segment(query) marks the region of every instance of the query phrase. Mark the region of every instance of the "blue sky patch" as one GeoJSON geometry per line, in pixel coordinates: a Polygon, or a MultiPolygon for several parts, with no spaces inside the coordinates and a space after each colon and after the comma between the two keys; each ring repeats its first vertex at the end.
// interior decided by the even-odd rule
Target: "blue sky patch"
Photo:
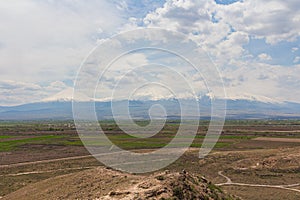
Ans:
{"type": "Polygon", "coordinates": [[[279,43],[275,45],[267,44],[264,39],[252,39],[254,38],[250,39],[249,44],[245,45],[245,49],[249,51],[249,53],[256,57],[264,53],[270,55],[272,58],[272,60],[268,61],[268,63],[277,65],[290,66],[294,64],[293,62],[298,51],[292,52],[292,49],[296,47],[295,43],[296,44],[300,44],[300,39],[299,39],[295,42],[290,42],[284,41],[279,43]]]}
{"type": "Polygon", "coordinates": [[[214,1],[218,4],[227,5],[232,4],[236,2],[240,2],[239,1],[241,2],[241,0],[216,0],[214,1]]]}

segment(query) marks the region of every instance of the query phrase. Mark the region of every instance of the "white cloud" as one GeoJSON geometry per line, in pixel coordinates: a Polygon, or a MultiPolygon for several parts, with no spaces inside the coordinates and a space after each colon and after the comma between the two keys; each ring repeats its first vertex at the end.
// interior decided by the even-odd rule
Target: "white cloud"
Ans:
{"type": "MultiPolygon", "coordinates": [[[[229,95],[237,97],[248,96],[246,97],[256,96],[263,100],[263,96],[275,99],[296,101],[300,102],[298,90],[299,86],[299,56],[295,56],[294,65],[288,67],[284,66],[265,64],[268,61],[277,59],[271,57],[270,49],[266,49],[257,56],[252,55],[246,45],[254,38],[260,38],[271,44],[270,48],[282,42],[293,42],[300,37],[300,5],[298,0],[289,0],[285,1],[275,0],[271,1],[251,0],[240,1],[229,5],[219,5],[213,0],[167,0],[165,4],[158,8],[153,7],[150,1],[142,1],[142,7],[135,6],[129,1],[104,1],[92,0],[88,2],[83,1],[57,0],[40,1],[30,0],[19,0],[10,2],[2,1],[0,7],[0,79],[9,81],[1,81],[0,104],[15,104],[35,101],[56,93],[63,95],[60,91],[70,94],[70,85],[82,60],[96,43],[100,44],[106,41],[108,37],[121,31],[131,30],[139,26],[154,27],[160,27],[185,33],[210,55],[215,63],[220,67],[229,95]]],[[[103,98],[111,92],[112,83],[119,79],[124,72],[115,67],[106,78],[107,82],[101,94],[103,98]]],[[[130,59],[141,65],[149,62],[146,57],[140,54],[118,64],[123,66],[123,70],[131,70],[130,59]]],[[[139,74],[133,75],[125,80],[129,88],[136,78],[141,81],[145,80],[139,74]]],[[[197,84],[203,90],[203,80],[192,79],[197,84]]],[[[291,49],[291,53],[298,51],[298,43],[291,49]]],[[[94,77],[96,69],[90,69],[90,75],[94,77]]],[[[167,74],[161,74],[159,78],[167,80],[167,74]]],[[[157,96],[162,96],[161,91],[157,91],[157,96]]],[[[153,92],[147,95],[155,98],[153,92]]],[[[162,44],[166,38],[161,37],[162,44]]],[[[171,80],[176,86],[176,80],[171,80]]]]}
{"type": "Polygon", "coordinates": [[[268,51],[257,56],[258,60],[245,49],[251,38],[259,38],[264,39],[268,43],[275,45],[280,42],[292,42],[299,38],[300,28],[300,4],[295,0],[281,1],[277,0],[265,2],[266,1],[252,0],[241,1],[228,5],[217,5],[214,0],[200,1],[184,1],[188,5],[188,9],[174,1],[170,0],[162,7],[147,15],[144,19],[144,23],[150,27],[162,27],[186,33],[211,55],[214,61],[221,69],[221,74],[223,75],[228,95],[234,97],[250,96],[262,99],[276,99],[282,101],[287,100],[300,102],[297,93],[299,86],[297,80],[299,80],[299,67],[295,66],[289,67],[264,64],[272,59],[268,51]]]}
{"type": "Polygon", "coordinates": [[[217,17],[223,20],[232,25],[233,28],[238,31],[242,31],[247,33],[251,36],[258,38],[265,38],[268,43],[273,44],[277,43],[281,41],[293,41],[299,36],[300,30],[300,6],[298,0],[289,0],[285,1],[275,0],[271,1],[249,0],[228,5],[220,5],[217,13],[217,17]]]}
{"type": "Polygon", "coordinates": [[[43,86],[36,84],[27,82],[23,82],[10,80],[3,80],[1,81],[0,82],[0,99],[1,105],[15,105],[39,101],[44,98],[48,96],[49,94],[52,95],[66,88],[67,87],[64,83],[59,81],[53,82],[48,85],[43,86]]]}
{"type": "Polygon", "coordinates": [[[0,83],[0,88],[4,90],[12,90],[21,88],[26,90],[30,90],[33,91],[41,89],[42,88],[38,85],[30,83],[19,82],[8,80],[1,80],[0,83]]]}
{"type": "Polygon", "coordinates": [[[223,71],[222,74],[224,78],[230,79],[229,84],[226,85],[226,92],[229,97],[240,97],[249,98],[250,96],[255,97],[262,100],[264,96],[275,101],[289,101],[300,102],[298,96],[300,93],[298,89],[295,89],[300,87],[300,66],[298,65],[291,67],[284,67],[276,65],[265,64],[253,62],[247,62],[249,63],[244,63],[235,70],[231,70],[223,71]]]}
{"type": "Polygon", "coordinates": [[[261,53],[263,54],[259,54],[258,57],[261,61],[268,61],[272,60],[272,57],[269,55],[265,53],[261,53]]]}
{"type": "Polygon", "coordinates": [[[299,48],[297,47],[293,47],[291,51],[294,53],[294,52],[298,51],[299,48]]]}
{"type": "MultiPolygon", "coordinates": [[[[214,55],[224,52],[232,52],[232,57],[240,56],[243,51],[243,45],[248,43],[250,37],[259,38],[264,38],[268,42],[274,44],[283,41],[293,41],[299,36],[300,28],[298,18],[300,19],[299,4],[296,4],[294,0],[282,1],[277,0],[267,2],[256,0],[250,0],[241,2],[237,2],[229,5],[217,5],[214,0],[191,1],[179,1],[171,0],[166,2],[164,6],[148,14],[143,20],[146,26],[151,27],[161,27],[190,34],[193,39],[197,40],[202,47],[214,55]],[[235,45],[234,41],[226,41],[234,38],[232,36],[243,36],[243,41],[238,41],[235,45]],[[230,49],[224,47],[230,47],[227,43],[231,43],[230,49]]],[[[223,59],[227,57],[229,53],[222,55],[223,59]]]]}
{"type": "Polygon", "coordinates": [[[296,56],[294,60],[293,61],[294,63],[298,63],[300,60],[300,56],[296,56]]]}
{"type": "Polygon", "coordinates": [[[94,46],[98,37],[106,37],[115,33],[125,20],[120,12],[115,5],[108,1],[101,1],[93,0],[88,2],[82,1],[57,0],[51,1],[19,0],[11,2],[0,1],[0,41],[2,48],[0,48],[0,79],[16,79],[28,82],[32,81],[37,82],[61,80],[68,78],[73,78],[82,60],[94,46]],[[102,29],[101,33],[97,30],[102,29]]]}
{"type": "Polygon", "coordinates": [[[243,47],[243,45],[247,44],[249,41],[248,35],[242,32],[234,32],[230,34],[229,34],[226,40],[223,41],[218,44],[216,44],[215,48],[212,48],[211,51],[215,53],[214,54],[219,64],[223,64],[228,63],[229,60],[234,59],[238,59],[243,55],[245,51],[243,47]]]}

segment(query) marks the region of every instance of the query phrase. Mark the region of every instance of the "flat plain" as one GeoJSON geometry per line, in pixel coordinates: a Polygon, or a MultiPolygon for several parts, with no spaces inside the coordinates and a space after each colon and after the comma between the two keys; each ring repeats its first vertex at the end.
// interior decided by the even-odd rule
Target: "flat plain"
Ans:
{"type": "MultiPolygon", "coordinates": [[[[200,121],[198,132],[190,149],[175,162],[160,171],[180,172],[184,170],[190,173],[201,175],[226,192],[244,199],[300,199],[300,121],[294,120],[233,120],[226,122],[219,140],[212,152],[203,159],[199,159],[198,152],[206,133],[208,126],[208,121],[200,121]]],[[[1,121],[0,126],[0,196],[5,199],[13,199],[18,196],[18,192],[31,187],[35,184],[42,184],[53,179],[63,176],[70,176],[104,167],[86,150],[77,134],[76,129],[72,121],[25,121],[21,122],[11,121],[1,121]]],[[[133,137],[122,132],[113,121],[100,121],[100,125],[110,140],[116,145],[124,149],[137,151],[152,150],[163,147],[174,138],[179,126],[179,121],[168,121],[158,134],[150,138],[142,139],[133,137]]],[[[138,121],[137,123],[142,126],[147,125],[147,121],[138,121]]],[[[68,187],[63,191],[68,193],[68,187]]]]}

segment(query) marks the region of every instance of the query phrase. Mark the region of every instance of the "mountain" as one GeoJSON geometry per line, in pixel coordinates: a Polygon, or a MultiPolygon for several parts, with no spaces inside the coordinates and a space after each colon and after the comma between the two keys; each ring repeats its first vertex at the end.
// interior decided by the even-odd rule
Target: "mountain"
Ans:
{"type": "Polygon", "coordinates": [[[0,108],[0,120],[36,120],[53,119],[58,120],[71,119],[72,117],[72,104],[69,100],[69,102],[61,102],[58,101],[54,102],[43,102],[33,103],[16,106],[4,107],[0,108]]]}
{"type": "MultiPolygon", "coordinates": [[[[300,118],[300,103],[284,102],[278,103],[264,102],[253,100],[237,99],[235,100],[227,99],[226,118],[229,119],[285,119],[300,118]]],[[[128,101],[117,101],[113,102],[114,111],[115,117],[123,117],[125,113],[129,110],[132,117],[138,119],[149,119],[149,109],[154,105],[161,105],[165,110],[165,114],[159,107],[155,107],[154,111],[150,113],[157,117],[163,117],[167,116],[170,119],[179,119],[180,115],[180,106],[186,109],[185,117],[194,118],[196,117],[195,110],[191,100],[180,100],[180,102],[175,99],[163,99],[161,100],[153,100],[141,101],[137,100],[126,102],[128,101]]],[[[65,101],[50,101],[33,103],[16,106],[4,106],[0,107],[0,120],[66,120],[73,119],[72,106],[72,102],[67,100],[65,101]]],[[[99,120],[108,119],[112,119],[111,102],[95,102],[95,109],[99,120]]],[[[210,111],[211,99],[207,95],[198,100],[202,119],[210,119],[210,111]]],[[[76,102],[76,105],[80,107],[83,111],[88,108],[89,102],[76,102]]]]}

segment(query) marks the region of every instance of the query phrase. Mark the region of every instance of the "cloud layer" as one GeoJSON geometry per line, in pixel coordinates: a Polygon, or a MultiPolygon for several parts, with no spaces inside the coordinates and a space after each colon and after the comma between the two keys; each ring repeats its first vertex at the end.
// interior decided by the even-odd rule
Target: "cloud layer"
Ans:
{"type": "MultiPolygon", "coordinates": [[[[300,85],[300,5],[297,0],[282,1],[278,0],[268,1],[253,0],[235,1],[226,1],[202,0],[198,1],[188,0],[179,0],[155,1],[143,0],[136,4],[134,0],[114,1],[102,1],[92,0],[88,2],[77,0],[49,0],[45,1],[25,0],[18,0],[11,2],[1,1],[0,8],[0,105],[12,105],[26,103],[46,99],[64,90],[69,94],[81,62],[95,45],[107,40],[111,36],[117,33],[141,27],[158,27],[176,31],[186,34],[208,53],[212,60],[220,69],[229,98],[240,98],[255,99],[267,101],[289,101],[300,102],[298,89],[300,85]]],[[[110,92],[111,84],[115,83],[120,72],[114,72],[110,77],[106,77],[107,85],[103,92],[104,96],[110,92]]],[[[151,62],[151,58],[144,55],[137,55],[133,59],[146,63],[151,62]]],[[[199,91],[203,89],[203,84],[199,82],[199,91]]],[[[196,84],[197,77],[190,77],[196,84]]],[[[130,67],[130,63],[120,63],[130,67]]]]}
{"type": "Polygon", "coordinates": [[[229,99],[230,98],[240,98],[257,99],[262,100],[262,96],[274,101],[295,101],[300,102],[298,89],[300,77],[299,58],[299,53],[298,48],[299,44],[300,24],[300,4],[296,1],[292,0],[284,1],[275,0],[266,2],[257,0],[240,1],[226,5],[217,3],[213,0],[203,1],[174,1],[167,1],[164,6],[148,14],[143,20],[145,25],[149,27],[161,27],[189,34],[191,38],[198,42],[199,46],[207,51],[215,63],[220,67],[224,80],[229,99]],[[294,53],[286,57],[293,57],[287,65],[281,65],[280,63],[272,62],[273,58],[270,54],[285,54],[286,50],[294,53]],[[254,49],[250,48],[246,46],[253,43],[257,40],[262,40],[262,45],[254,45],[254,49]],[[265,50],[258,55],[254,55],[261,49],[265,50]],[[289,49],[286,48],[292,44],[296,47],[289,49]],[[274,52],[276,49],[280,49],[282,45],[282,50],[274,52]]]}

